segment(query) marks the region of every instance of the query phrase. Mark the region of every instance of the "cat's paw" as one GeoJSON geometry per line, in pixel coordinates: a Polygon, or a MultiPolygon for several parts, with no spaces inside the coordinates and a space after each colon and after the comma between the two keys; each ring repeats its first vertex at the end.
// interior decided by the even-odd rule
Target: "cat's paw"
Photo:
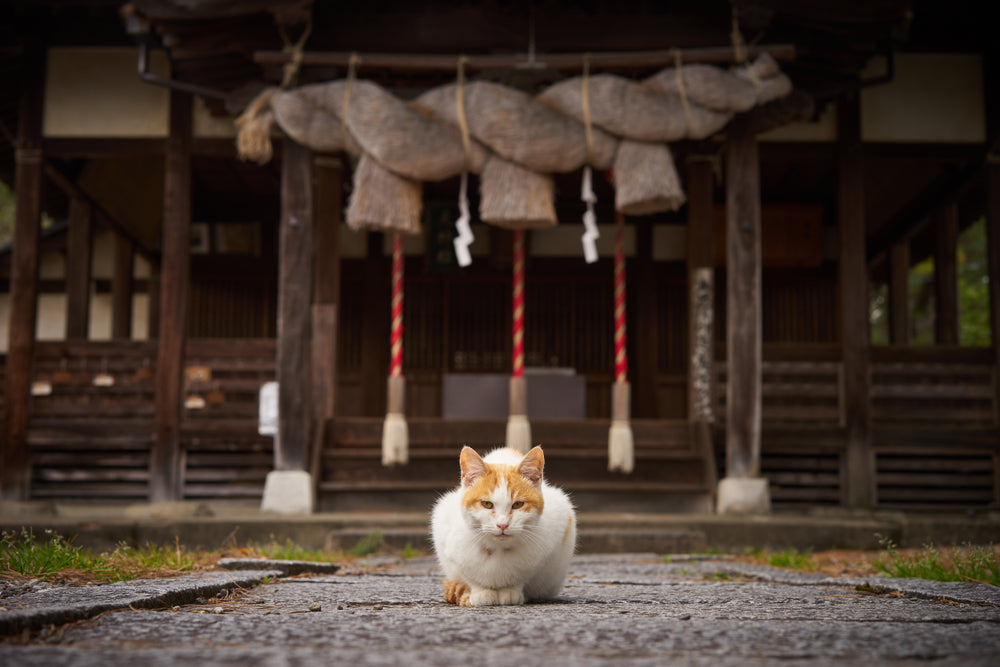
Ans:
{"type": "Polygon", "coordinates": [[[519,605],[524,604],[524,596],[522,587],[512,587],[514,588],[494,589],[473,589],[469,596],[467,605],[463,603],[463,606],[485,606],[508,605],[519,605]]]}
{"type": "Polygon", "coordinates": [[[446,602],[462,606],[470,606],[469,600],[470,596],[470,589],[468,585],[463,582],[454,580],[446,580],[443,582],[444,594],[444,598],[446,602]]]}

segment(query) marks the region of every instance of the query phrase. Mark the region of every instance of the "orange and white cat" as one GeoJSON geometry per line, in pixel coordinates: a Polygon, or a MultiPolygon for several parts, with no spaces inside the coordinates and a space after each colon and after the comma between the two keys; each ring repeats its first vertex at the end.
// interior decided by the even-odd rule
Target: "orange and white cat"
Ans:
{"type": "Polygon", "coordinates": [[[497,449],[483,458],[470,447],[464,447],[460,455],[461,485],[438,500],[432,512],[431,529],[437,559],[445,575],[444,592],[446,602],[467,606],[523,604],[527,600],[540,600],[554,598],[562,588],[576,541],[575,512],[567,494],[543,480],[544,456],[539,446],[524,455],[510,448],[497,449]]]}

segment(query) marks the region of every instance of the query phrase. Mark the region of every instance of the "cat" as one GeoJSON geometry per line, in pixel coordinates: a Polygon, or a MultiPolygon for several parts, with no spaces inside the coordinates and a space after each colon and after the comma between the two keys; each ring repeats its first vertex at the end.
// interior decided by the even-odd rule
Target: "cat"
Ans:
{"type": "Polygon", "coordinates": [[[576,512],[566,493],[543,480],[544,457],[541,447],[535,447],[525,455],[511,448],[496,449],[483,458],[470,447],[464,447],[460,453],[461,485],[438,499],[432,511],[431,530],[435,553],[445,575],[444,596],[447,602],[462,606],[519,605],[526,601],[552,599],[562,590],[576,541],[576,512]]]}

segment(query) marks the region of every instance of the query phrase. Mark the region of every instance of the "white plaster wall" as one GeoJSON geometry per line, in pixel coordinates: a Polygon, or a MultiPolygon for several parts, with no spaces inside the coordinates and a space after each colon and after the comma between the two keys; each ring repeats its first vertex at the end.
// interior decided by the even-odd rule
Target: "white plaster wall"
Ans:
{"type": "MultiPolygon", "coordinates": [[[[902,53],[895,56],[895,76],[890,83],[863,89],[861,97],[862,141],[976,143],[985,141],[985,113],[981,56],[973,54],[930,54],[902,53]]],[[[863,76],[872,77],[885,72],[885,62],[874,58],[863,76]]]]}
{"type": "MultiPolygon", "coordinates": [[[[137,48],[59,48],[50,48],[48,54],[43,127],[45,137],[166,137],[168,124],[168,89],[143,82],[137,74],[137,48]]],[[[167,62],[163,52],[153,52],[149,70],[161,76],[167,76],[167,62]]]]}

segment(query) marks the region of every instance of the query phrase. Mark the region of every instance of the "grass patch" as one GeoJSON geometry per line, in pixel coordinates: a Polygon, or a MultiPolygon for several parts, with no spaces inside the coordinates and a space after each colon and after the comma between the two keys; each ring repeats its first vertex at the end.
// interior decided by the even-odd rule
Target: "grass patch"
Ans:
{"type": "Polygon", "coordinates": [[[172,546],[147,545],[141,549],[121,544],[113,550],[95,555],[89,550],[77,546],[57,533],[47,530],[42,539],[36,539],[32,529],[22,529],[19,533],[5,532],[0,535],[0,574],[5,573],[35,578],[58,577],[109,582],[124,581],[145,577],[184,573],[211,565],[219,558],[214,554],[190,552],[177,542],[172,546]]]}
{"type": "Polygon", "coordinates": [[[919,578],[937,581],[986,583],[995,586],[1000,586],[1000,558],[994,546],[974,546],[970,545],[940,549],[932,545],[927,546],[915,553],[901,553],[892,541],[882,537],[880,541],[887,554],[873,563],[877,570],[891,577],[902,578],[919,578]]]}
{"type": "Polygon", "coordinates": [[[328,563],[341,559],[342,554],[332,552],[322,549],[308,549],[295,544],[290,538],[283,543],[271,542],[265,545],[256,545],[249,551],[270,559],[281,560],[299,560],[328,563]]]}
{"type": "Polygon", "coordinates": [[[753,550],[749,553],[756,561],[770,566],[811,572],[817,569],[811,550],[801,551],[792,548],[774,552],[758,549],[753,550]]]}

